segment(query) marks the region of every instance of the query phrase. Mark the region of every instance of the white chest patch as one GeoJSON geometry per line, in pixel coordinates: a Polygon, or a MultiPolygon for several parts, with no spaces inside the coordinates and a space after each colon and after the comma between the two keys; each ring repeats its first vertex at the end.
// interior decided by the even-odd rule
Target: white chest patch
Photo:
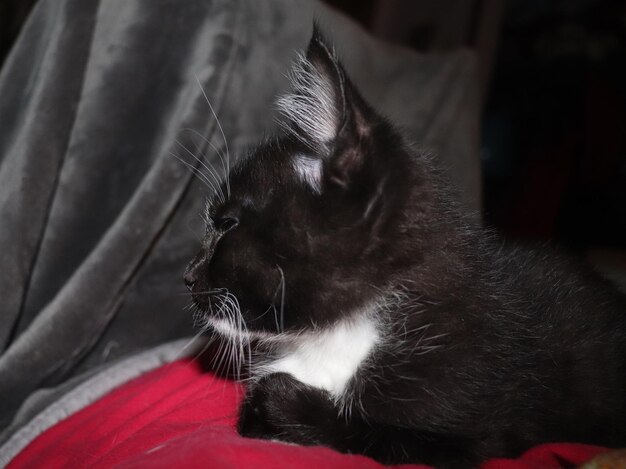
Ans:
{"type": "Polygon", "coordinates": [[[255,372],[262,375],[278,372],[282,372],[290,374],[303,383],[329,391],[336,399],[342,395],[350,379],[378,342],[380,335],[373,321],[365,317],[354,320],[340,322],[331,329],[317,333],[304,334],[297,337],[291,344],[286,345],[283,356],[258,368],[255,372]]]}

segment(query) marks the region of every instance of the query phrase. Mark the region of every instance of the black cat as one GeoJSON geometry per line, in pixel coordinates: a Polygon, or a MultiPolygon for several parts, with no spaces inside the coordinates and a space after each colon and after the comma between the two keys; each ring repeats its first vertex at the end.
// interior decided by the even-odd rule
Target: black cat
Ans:
{"type": "Polygon", "coordinates": [[[554,441],[586,442],[612,446],[626,445],[626,301],[598,276],[575,261],[547,249],[529,250],[508,246],[463,214],[431,158],[411,150],[397,131],[364,101],[316,29],[307,51],[293,70],[294,91],[278,101],[285,118],[286,133],[260,146],[232,170],[222,189],[229,197],[216,197],[207,209],[208,224],[203,247],[187,268],[185,280],[208,323],[229,341],[233,356],[249,358],[250,380],[238,427],[242,435],[312,445],[325,445],[344,452],[365,454],[385,463],[419,462],[447,467],[470,467],[491,456],[515,456],[535,444],[554,441]]]}

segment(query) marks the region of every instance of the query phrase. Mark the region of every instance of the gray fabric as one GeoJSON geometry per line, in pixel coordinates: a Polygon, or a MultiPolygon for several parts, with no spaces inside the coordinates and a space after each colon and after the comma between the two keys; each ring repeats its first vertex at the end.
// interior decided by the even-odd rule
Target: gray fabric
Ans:
{"type": "Polygon", "coordinates": [[[27,412],[29,419],[24,416],[17,416],[16,421],[0,435],[0,442],[5,441],[0,447],[0,467],[4,467],[24,448],[39,435],[52,426],[74,413],[84,408],[120,385],[160,366],[186,356],[193,356],[202,345],[200,341],[192,344],[187,338],[172,343],[168,343],[133,356],[110,366],[104,370],[76,384],[71,390],[54,400],[46,399],[40,401],[51,403],[37,413],[31,409],[27,412]],[[23,421],[28,423],[20,427],[23,421]]]}
{"type": "Polygon", "coordinates": [[[217,157],[195,131],[223,150],[223,140],[198,83],[202,85],[222,124],[233,157],[274,127],[273,97],[288,86],[285,74],[296,50],[306,46],[316,16],[365,95],[387,115],[404,126],[407,135],[421,147],[437,152],[451,169],[469,206],[478,207],[477,108],[473,56],[464,51],[444,56],[425,56],[379,43],[337,13],[311,0],[40,0],[0,74],[0,323],[0,428],[7,426],[23,401],[35,390],[54,385],[136,351],[192,334],[192,322],[180,278],[187,261],[199,246],[198,235],[205,187],[171,153],[186,156],[178,141],[195,151],[197,144],[215,164],[217,157]]]}

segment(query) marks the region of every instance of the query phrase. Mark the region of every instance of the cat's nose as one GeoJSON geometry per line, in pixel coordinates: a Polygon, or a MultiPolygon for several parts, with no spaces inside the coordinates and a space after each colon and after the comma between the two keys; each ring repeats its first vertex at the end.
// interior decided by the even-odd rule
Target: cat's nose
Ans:
{"type": "Polygon", "coordinates": [[[191,291],[194,286],[201,278],[202,274],[203,266],[206,266],[207,260],[206,254],[204,251],[200,251],[192,260],[188,265],[183,276],[184,283],[190,291],[191,291]]]}
{"type": "Polygon", "coordinates": [[[183,277],[184,282],[188,289],[191,291],[193,287],[197,281],[197,276],[195,270],[196,269],[190,268],[192,269],[187,269],[183,277]]]}

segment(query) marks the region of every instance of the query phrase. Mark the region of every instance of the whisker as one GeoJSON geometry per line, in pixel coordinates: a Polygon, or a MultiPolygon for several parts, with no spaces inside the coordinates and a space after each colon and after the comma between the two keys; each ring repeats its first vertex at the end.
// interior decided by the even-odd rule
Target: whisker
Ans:
{"type": "Polygon", "coordinates": [[[196,80],[205,99],[215,119],[224,141],[227,157],[227,176],[226,180],[227,192],[229,198],[230,196],[230,184],[229,180],[230,166],[230,157],[228,145],[225,135],[220,122],[206,94],[198,77],[196,76],[196,80]]]}
{"type": "Polygon", "coordinates": [[[219,191],[222,196],[222,200],[226,199],[225,198],[224,194],[221,188],[221,183],[218,172],[213,168],[208,166],[186,146],[178,140],[174,141],[181,147],[193,158],[209,172],[209,174],[213,179],[219,191]]]}
{"type": "Polygon", "coordinates": [[[211,182],[207,178],[205,174],[200,171],[194,166],[184,160],[176,154],[170,151],[169,150],[169,155],[175,158],[184,165],[197,177],[208,187],[213,191],[216,189],[210,184],[211,182]]]}
{"type": "MultiPolygon", "coordinates": [[[[222,293],[224,292],[220,289],[215,289],[213,290],[209,290],[203,291],[193,292],[194,295],[208,295],[222,293]]],[[[173,295],[178,296],[183,296],[193,294],[189,291],[180,291],[182,292],[177,292],[173,293],[173,295]]]]}
{"type": "MultiPolygon", "coordinates": [[[[256,320],[260,319],[270,312],[274,307],[274,306],[272,303],[266,310],[266,311],[257,317],[256,320]]],[[[277,291],[276,292],[277,294],[277,291]]]]}
{"type": "MultiPolygon", "coordinates": [[[[215,330],[212,331],[213,337],[218,339],[219,343],[211,359],[212,368],[217,375],[221,375],[225,373],[238,381],[244,381],[244,364],[247,372],[245,379],[251,376],[250,369],[253,357],[252,347],[250,343],[247,325],[236,296],[224,288],[218,288],[205,291],[214,295],[215,300],[209,307],[214,315],[227,322],[227,329],[232,330],[233,334],[221,334],[215,330]]],[[[208,319],[203,329],[198,335],[212,327],[208,319]]],[[[201,316],[206,318],[206,312],[201,316]]],[[[198,308],[193,304],[189,306],[198,308]]],[[[202,351],[206,350],[207,346],[202,351]]]]}
{"type": "Polygon", "coordinates": [[[180,157],[174,153],[170,151],[169,154],[175,158],[183,164],[207,186],[212,192],[217,194],[217,189],[204,173],[203,173],[197,168],[180,157]]]}
{"type": "Polygon", "coordinates": [[[182,357],[184,353],[191,345],[195,343],[198,338],[206,331],[202,330],[201,330],[191,338],[181,349],[176,356],[176,360],[182,357]]]}
{"type": "MultiPolygon", "coordinates": [[[[230,343],[230,338],[228,337],[220,336],[220,342],[218,350],[213,360],[214,365],[216,374],[220,375],[226,361],[230,343]],[[217,360],[217,363],[214,362],[217,360]]],[[[217,313],[219,315],[224,315],[226,320],[230,322],[229,317],[226,313],[223,302],[219,307],[217,313]]]]}
{"type": "Polygon", "coordinates": [[[278,265],[275,267],[277,267],[281,275],[281,283],[282,287],[281,298],[280,321],[280,325],[281,327],[279,331],[280,333],[284,332],[284,314],[285,292],[285,278],[283,269],[278,265]]]}
{"type": "Polygon", "coordinates": [[[274,311],[274,316],[276,328],[278,333],[280,333],[280,327],[278,317],[278,312],[276,307],[273,303],[272,307],[274,311]]]}
{"type": "MultiPolygon", "coordinates": [[[[224,175],[227,176],[227,169],[225,163],[224,156],[220,150],[205,136],[196,130],[191,128],[185,128],[181,131],[188,131],[193,133],[205,141],[209,147],[215,151],[218,156],[220,160],[224,175]]],[[[196,144],[197,151],[200,147],[196,144]]]]}

